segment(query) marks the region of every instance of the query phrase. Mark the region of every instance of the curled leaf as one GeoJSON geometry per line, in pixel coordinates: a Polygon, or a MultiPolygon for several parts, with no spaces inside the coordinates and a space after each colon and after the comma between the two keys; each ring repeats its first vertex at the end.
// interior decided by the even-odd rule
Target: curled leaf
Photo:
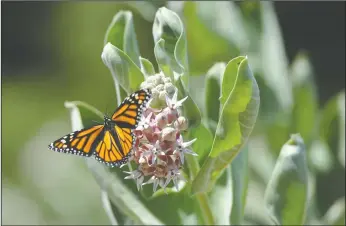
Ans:
{"type": "Polygon", "coordinates": [[[132,93],[134,91],[138,90],[142,81],[144,81],[144,76],[141,71],[139,67],[133,62],[129,56],[120,49],[108,42],[104,47],[101,57],[105,65],[109,68],[116,83],[119,83],[124,90],[128,93],[132,93]]]}
{"type": "Polygon", "coordinates": [[[162,7],[157,10],[154,21],[153,28],[153,35],[155,43],[159,42],[160,40],[164,40],[164,46],[162,46],[167,54],[169,61],[172,70],[181,75],[184,83],[188,88],[188,76],[189,68],[188,70],[187,48],[186,35],[184,29],[183,24],[178,15],[174,12],[164,7],[162,7]]]}
{"type": "Polygon", "coordinates": [[[105,46],[109,42],[126,53],[137,66],[140,66],[139,56],[140,56],[138,44],[134,27],[133,20],[133,16],[131,11],[119,11],[114,17],[106,32],[104,43],[105,46]]]}

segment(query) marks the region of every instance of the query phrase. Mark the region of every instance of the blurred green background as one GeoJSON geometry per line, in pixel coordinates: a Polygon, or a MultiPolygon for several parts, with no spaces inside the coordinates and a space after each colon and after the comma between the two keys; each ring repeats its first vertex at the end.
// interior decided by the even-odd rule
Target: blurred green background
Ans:
{"type": "MultiPolygon", "coordinates": [[[[2,2],[2,139],[2,215],[4,224],[109,224],[109,220],[104,212],[101,201],[99,188],[86,167],[83,159],[55,153],[47,150],[48,143],[71,131],[69,115],[63,104],[67,100],[79,100],[87,102],[104,112],[113,110],[115,99],[114,84],[109,72],[101,60],[104,36],[107,28],[116,12],[126,9],[133,11],[136,32],[142,57],[154,62],[152,30],[152,23],[157,7],[167,5],[163,2],[144,5],[140,3],[114,3],[108,2],[2,2]]],[[[275,2],[275,8],[282,34],[288,59],[291,63],[300,50],[304,50],[310,57],[318,92],[318,103],[321,107],[332,97],[345,88],[345,27],[345,2],[321,2],[317,3],[299,2],[275,2]]],[[[227,41],[216,34],[211,32],[203,36],[193,16],[194,7],[186,7],[184,12],[191,68],[194,74],[205,74],[214,63],[220,61],[227,61],[240,54],[237,50],[216,45],[227,41]],[[215,40],[214,42],[204,42],[205,38],[215,40]]],[[[321,197],[318,204],[320,210],[323,214],[337,198],[344,196],[345,181],[343,171],[339,169],[332,173],[318,176],[317,194],[321,197]]],[[[242,6],[248,20],[256,19],[255,11],[251,11],[252,4],[242,6]]],[[[270,106],[270,102],[265,103],[270,106]]]]}

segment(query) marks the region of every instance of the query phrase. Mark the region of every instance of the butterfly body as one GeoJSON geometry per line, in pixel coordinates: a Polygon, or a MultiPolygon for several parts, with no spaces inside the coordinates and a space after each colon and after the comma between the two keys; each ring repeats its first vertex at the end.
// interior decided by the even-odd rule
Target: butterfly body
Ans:
{"type": "Polygon", "coordinates": [[[141,117],[143,109],[151,96],[151,92],[149,90],[143,89],[132,94],[124,100],[113,114],[112,117],[104,116],[104,123],[73,132],[55,141],[49,145],[49,149],[54,151],[78,155],[86,157],[91,157],[93,154],[97,160],[111,167],[118,166],[126,163],[131,153],[135,140],[132,130],[136,128],[141,117]]]}

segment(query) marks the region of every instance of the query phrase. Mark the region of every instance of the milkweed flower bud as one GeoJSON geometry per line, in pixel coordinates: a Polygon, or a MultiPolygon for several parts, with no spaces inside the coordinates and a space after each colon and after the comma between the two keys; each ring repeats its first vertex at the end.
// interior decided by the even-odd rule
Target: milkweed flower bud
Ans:
{"type": "Polygon", "coordinates": [[[176,129],[175,129],[171,127],[167,127],[163,129],[162,132],[161,136],[162,140],[168,141],[172,141],[176,140],[176,129]]]}
{"type": "Polygon", "coordinates": [[[181,116],[174,122],[174,126],[177,130],[182,131],[186,130],[188,126],[188,124],[186,118],[182,116],[181,116]]]}
{"type": "Polygon", "coordinates": [[[167,116],[164,112],[160,112],[162,113],[157,114],[156,118],[155,118],[157,126],[161,129],[162,129],[168,124],[168,120],[167,116]]]}
{"type": "Polygon", "coordinates": [[[132,156],[130,160],[135,162],[138,166],[136,170],[126,173],[130,174],[125,179],[135,179],[138,189],[147,184],[153,184],[153,191],[155,192],[159,186],[165,190],[168,185],[172,182],[177,190],[179,181],[186,181],[180,171],[184,163],[185,154],[196,156],[198,155],[188,148],[197,140],[184,141],[180,131],[188,129],[187,119],[180,114],[180,108],[187,97],[178,100],[178,89],[172,83],[170,77],[165,77],[163,73],[159,73],[148,77],[141,85],[141,88],[149,88],[152,92],[152,98],[149,102],[146,109],[144,109],[141,119],[134,131],[135,139],[135,143],[132,156]],[[151,179],[144,182],[146,176],[151,179]]]}
{"type": "Polygon", "coordinates": [[[152,93],[152,102],[151,107],[157,108],[157,109],[166,107],[166,96],[173,96],[174,92],[176,88],[172,83],[170,78],[165,76],[161,71],[160,73],[150,76],[141,84],[141,88],[144,88],[151,89],[152,93]]]}

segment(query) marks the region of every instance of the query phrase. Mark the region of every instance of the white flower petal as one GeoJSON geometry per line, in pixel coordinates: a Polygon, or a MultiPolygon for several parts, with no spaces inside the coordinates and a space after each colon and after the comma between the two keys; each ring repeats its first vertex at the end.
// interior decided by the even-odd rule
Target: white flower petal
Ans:
{"type": "Polygon", "coordinates": [[[153,192],[156,192],[157,190],[158,185],[159,183],[159,179],[157,178],[155,178],[153,185],[153,192]]]}
{"type": "Polygon", "coordinates": [[[187,154],[193,155],[194,156],[198,156],[198,154],[189,149],[184,149],[184,151],[183,152],[187,154]]]}
{"type": "Polygon", "coordinates": [[[184,153],[185,152],[181,151],[179,153],[180,160],[183,165],[184,163],[184,153]]]}
{"type": "Polygon", "coordinates": [[[192,140],[187,142],[184,142],[180,145],[184,148],[185,148],[193,144],[197,139],[198,138],[196,138],[192,140]]]}
{"type": "Polygon", "coordinates": [[[179,191],[178,182],[178,178],[174,177],[173,180],[174,185],[177,191],[179,191]]]}
{"type": "Polygon", "coordinates": [[[176,88],[174,93],[172,99],[171,99],[173,103],[176,103],[177,102],[178,90],[177,88],[176,88]]]}
{"type": "Polygon", "coordinates": [[[182,106],[182,104],[188,97],[187,95],[186,97],[176,102],[174,107],[177,108],[181,106],[182,106]]]}
{"type": "Polygon", "coordinates": [[[144,180],[144,176],[142,176],[138,178],[137,181],[137,186],[138,192],[142,186],[143,180],[144,180]]]}

